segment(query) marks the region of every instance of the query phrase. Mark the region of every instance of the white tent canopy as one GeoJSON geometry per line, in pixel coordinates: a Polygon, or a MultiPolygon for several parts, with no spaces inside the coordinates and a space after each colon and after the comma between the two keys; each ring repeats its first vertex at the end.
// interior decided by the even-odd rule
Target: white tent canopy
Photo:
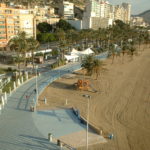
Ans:
{"type": "Polygon", "coordinates": [[[87,50],[82,51],[82,54],[87,55],[94,54],[94,52],[89,48],[85,49],[87,50]]]}
{"type": "Polygon", "coordinates": [[[79,56],[82,55],[81,51],[79,51],[73,48],[71,52],[71,55],[75,55],[79,56]]]}
{"type": "Polygon", "coordinates": [[[72,61],[73,62],[78,61],[79,56],[75,55],[64,55],[64,57],[65,57],[67,61],[72,61]]]}
{"type": "Polygon", "coordinates": [[[87,48],[87,49],[83,51],[79,51],[73,48],[71,54],[72,55],[76,55],[81,56],[93,54],[95,53],[89,48],[87,48]]]}

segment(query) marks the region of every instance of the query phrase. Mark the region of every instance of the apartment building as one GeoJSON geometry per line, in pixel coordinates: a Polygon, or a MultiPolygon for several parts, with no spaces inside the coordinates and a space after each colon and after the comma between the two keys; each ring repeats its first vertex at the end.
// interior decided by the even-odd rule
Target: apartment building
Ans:
{"type": "Polygon", "coordinates": [[[109,3],[109,2],[102,0],[88,0],[87,2],[85,11],[83,17],[83,29],[90,29],[88,28],[97,29],[103,27],[105,28],[109,26],[110,25],[112,25],[112,18],[113,18],[111,14],[111,8],[112,8],[110,4],[109,3]]]}
{"type": "Polygon", "coordinates": [[[103,1],[100,1],[100,17],[105,18],[110,18],[111,8],[111,3],[110,5],[108,1],[101,0],[103,1]]]}
{"type": "Polygon", "coordinates": [[[55,9],[49,6],[42,7],[38,6],[36,6],[33,8],[29,10],[34,14],[36,22],[36,24],[38,24],[42,22],[46,22],[52,25],[57,24],[55,23],[59,22],[60,18],[58,15],[55,15],[54,10],[55,9]]]}
{"type": "Polygon", "coordinates": [[[125,23],[129,23],[131,19],[131,4],[126,3],[122,3],[122,7],[123,7],[125,12],[124,17],[124,21],[125,23]]]}
{"type": "Polygon", "coordinates": [[[24,31],[26,32],[28,37],[33,36],[35,36],[36,32],[36,28],[35,24],[34,15],[30,13],[30,11],[29,10],[14,8],[8,7],[4,4],[0,4],[0,47],[5,47],[10,39],[20,31],[24,31]]]}
{"type": "Polygon", "coordinates": [[[115,6],[114,15],[114,20],[121,20],[125,23],[129,23],[131,19],[130,17],[131,15],[131,5],[127,3],[122,3],[122,5],[119,5],[115,6]]]}
{"type": "Polygon", "coordinates": [[[70,2],[64,0],[60,0],[62,1],[59,3],[58,10],[58,15],[59,13],[60,17],[63,17],[65,19],[73,19],[74,17],[74,4],[70,2]]]}

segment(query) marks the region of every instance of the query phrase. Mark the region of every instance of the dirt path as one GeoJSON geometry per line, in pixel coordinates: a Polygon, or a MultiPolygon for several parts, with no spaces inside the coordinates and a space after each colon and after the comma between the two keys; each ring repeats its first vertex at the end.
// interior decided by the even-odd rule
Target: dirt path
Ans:
{"type": "Polygon", "coordinates": [[[107,144],[102,144],[91,147],[92,150],[146,150],[150,149],[150,51],[148,48],[139,55],[140,56],[135,56],[132,62],[129,57],[125,55],[125,59],[123,65],[121,62],[122,58],[118,58],[114,60],[114,64],[111,64],[111,59],[105,60],[106,66],[105,65],[106,70],[102,72],[98,80],[91,79],[90,81],[93,85],[99,92],[95,93],[84,91],[78,91],[73,88],[72,84],[76,82],[79,76],[73,79],[62,79],[55,82],[45,90],[42,94],[40,98],[41,100],[45,95],[48,100],[48,106],[40,105],[41,109],[47,109],[53,107],[60,106],[64,105],[66,99],[68,99],[68,105],[77,107],[80,111],[83,116],[87,115],[86,114],[86,100],[82,96],[82,94],[89,94],[93,97],[90,102],[90,122],[91,122],[104,131],[105,135],[109,133],[114,133],[114,140],[110,140],[107,144]]]}

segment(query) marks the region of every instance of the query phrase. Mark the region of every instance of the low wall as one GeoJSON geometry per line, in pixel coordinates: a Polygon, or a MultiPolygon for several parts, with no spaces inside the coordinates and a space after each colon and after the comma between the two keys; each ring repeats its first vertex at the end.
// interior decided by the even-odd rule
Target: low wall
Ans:
{"type": "MultiPolygon", "coordinates": [[[[87,120],[82,116],[79,114],[78,113],[79,111],[73,107],[72,106],[72,110],[74,114],[75,114],[82,124],[87,124],[87,120]]],[[[101,130],[93,124],[92,123],[88,123],[90,128],[94,130],[97,134],[101,135],[101,130]]]]}

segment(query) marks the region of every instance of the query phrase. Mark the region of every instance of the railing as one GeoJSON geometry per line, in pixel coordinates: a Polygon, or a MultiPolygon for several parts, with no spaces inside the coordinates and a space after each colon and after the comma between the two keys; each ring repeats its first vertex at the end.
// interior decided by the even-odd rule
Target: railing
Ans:
{"type": "Polygon", "coordinates": [[[2,81],[0,83],[0,89],[3,89],[5,85],[9,82],[10,82],[10,78],[4,78],[6,79],[2,79],[2,81]]]}

